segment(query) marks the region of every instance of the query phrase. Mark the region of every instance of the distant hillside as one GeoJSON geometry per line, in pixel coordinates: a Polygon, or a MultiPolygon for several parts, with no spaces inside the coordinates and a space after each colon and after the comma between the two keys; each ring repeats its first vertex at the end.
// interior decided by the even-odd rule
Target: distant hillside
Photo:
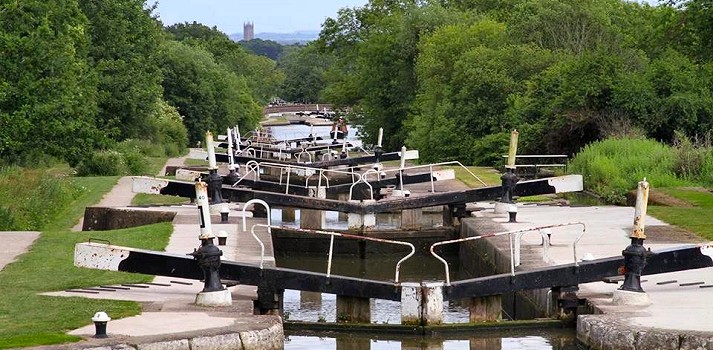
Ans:
{"type": "MultiPolygon", "coordinates": [[[[298,43],[305,43],[317,39],[319,35],[319,31],[310,30],[312,31],[298,31],[290,33],[277,33],[263,32],[255,34],[255,38],[266,40],[270,40],[286,45],[298,43]]],[[[243,33],[230,34],[230,38],[235,41],[241,41],[243,38],[243,33]]]]}

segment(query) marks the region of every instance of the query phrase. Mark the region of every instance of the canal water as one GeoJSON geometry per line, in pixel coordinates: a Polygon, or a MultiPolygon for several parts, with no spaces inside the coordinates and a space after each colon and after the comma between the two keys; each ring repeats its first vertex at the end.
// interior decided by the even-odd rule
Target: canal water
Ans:
{"type": "MultiPolygon", "coordinates": [[[[578,350],[574,329],[559,330],[527,330],[449,334],[446,338],[402,337],[380,334],[371,335],[332,333],[318,335],[303,333],[286,332],[284,350],[341,349],[369,349],[373,350],[390,349],[435,349],[454,350],[458,349],[487,350],[578,350]]],[[[336,322],[336,296],[331,294],[303,293],[286,289],[284,296],[284,308],[286,321],[336,322]]],[[[332,267],[333,274],[363,278],[394,281],[395,264],[402,256],[390,255],[370,258],[365,260],[350,256],[335,257],[332,267]]],[[[443,264],[431,256],[417,256],[405,262],[401,268],[401,281],[444,280],[444,269],[443,264]]],[[[307,255],[294,255],[286,257],[282,254],[277,254],[277,266],[326,273],[327,263],[327,251],[323,256],[307,255]]],[[[371,323],[388,324],[400,324],[400,306],[399,302],[371,299],[371,323]]],[[[444,302],[444,323],[468,323],[468,307],[456,302],[444,302]]],[[[271,131],[278,139],[304,137],[310,134],[310,127],[305,125],[273,126],[271,131]]],[[[346,221],[340,219],[337,212],[327,212],[325,229],[346,229],[346,221]]],[[[282,222],[280,209],[271,209],[272,224],[299,227],[299,222],[282,222]]],[[[387,217],[378,220],[378,227],[391,228],[397,224],[387,217]]],[[[324,136],[331,130],[330,126],[313,127],[317,135],[324,136]]],[[[449,257],[449,268],[457,274],[458,268],[457,257],[449,257]]],[[[356,129],[351,126],[349,140],[356,140],[356,129]]]]}

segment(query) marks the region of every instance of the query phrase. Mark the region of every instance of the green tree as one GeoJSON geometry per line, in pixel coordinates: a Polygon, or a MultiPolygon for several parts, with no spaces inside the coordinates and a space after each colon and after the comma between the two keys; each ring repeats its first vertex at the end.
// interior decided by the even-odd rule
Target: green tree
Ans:
{"type": "Polygon", "coordinates": [[[329,54],[320,54],[315,45],[306,45],[308,46],[292,48],[285,54],[279,62],[279,66],[285,73],[285,80],[280,89],[279,96],[288,101],[297,101],[309,103],[320,102],[324,102],[320,97],[321,92],[325,86],[325,71],[330,68],[333,62],[333,57],[329,54]]]}
{"type": "Polygon", "coordinates": [[[455,24],[441,27],[421,41],[421,50],[417,65],[419,81],[419,92],[416,103],[417,110],[409,124],[409,143],[421,149],[421,158],[426,161],[435,161],[445,159],[455,159],[467,162],[492,162],[492,155],[483,153],[483,147],[478,147],[480,139],[491,134],[503,133],[514,127],[518,127],[518,123],[506,115],[511,97],[524,91],[526,79],[548,67],[556,61],[557,56],[548,50],[531,45],[513,45],[508,38],[505,25],[491,20],[482,20],[472,24],[455,24]]]}
{"type": "Polygon", "coordinates": [[[604,46],[609,47],[618,47],[618,34],[611,20],[612,16],[621,4],[621,0],[524,0],[517,4],[506,21],[513,31],[513,37],[520,38],[525,42],[534,43],[544,48],[553,49],[564,49],[579,54],[604,46]]]}
{"type": "Polygon", "coordinates": [[[98,122],[102,130],[118,141],[130,138],[145,138],[152,132],[150,119],[157,107],[157,103],[161,97],[161,73],[157,59],[160,45],[164,36],[159,22],[151,17],[151,8],[145,8],[143,0],[89,0],[80,2],[80,7],[89,20],[88,32],[91,38],[89,53],[93,66],[99,77],[99,105],[98,122]]]}
{"type": "Polygon", "coordinates": [[[80,10],[76,0],[27,0],[16,2],[3,2],[0,6],[0,157],[11,162],[36,162],[44,154],[66,160],[74,166],[81,158],[101,142],[101,137],[94,125],[94,118],[96,114],[96,79],[87,62],[88,39],[87,34],[87,20],[80,10]]]}
{"type": "Polygon", "coordinates": [[[238,43],[234,42],[225,34],[221,32],[215,27],[211,28],[199,23],[181,23],[170,26],[166,29],[178,40],[187,44],[200,47],[211,53],[214,57],[215,61],[224,65],[231,71],[244,79],[250,89],[253,99],[261,104],[265,104],[276,95],[277,90],[284,80],[284,74],[276,66],[276,62],[266,57],[251,54],[238,43]]]}
{"type": "Polygon", "coordinates": [[[400,148],[404,143],[407,134],[404,123],[411,112],[417,86],[415,69],[419,38],[444,24],[462,20],[463,16],[439,6],[421,6],[419,1],[372,1],[362,9],[344,9],[339,12],[339,18],[326,20],[318,44],[323,51],[334,53],[337,59],[334,69],[341,69],[340,74],[331,70],[326,73],[328,84],[324,94],[326,100],[338,103],[354,103],[356,112],[352,121],[362,126],[367,142],[374,142],[379,128],[384,128],[385,137],[384,148],[391,150],[400,148]]]}
{"type": "Polygon", "coordinates": [[[247,50],[252,53],[259,56],[263,56],[268,58],[274,61],[278,61],[282,57],[284,50],[284,46],[276,42],[271,40],[254,39],[247,41],[240,41],[239,44],[247,50]]]}
{"type": "Polygon", "coordinates": [[[162,58],[164,99],[178,109],[188,130],[188,137],[191,144],[203,140],[205,132],[209,130],[216,131],[239,124],[244,128],[251,128],[262,118],[262,111],[259,105],[254,102],[243,78],[239,77],[222,65],[216,62],[210,52],[199,47],[187,45],[176,41],[167,41],[165,47],[165,53],[162,58]]]}
{"type": "Polygon", "coordinates": [[[687,136],[701,135],[708,131],[713,125],[713,98],[710,88],[706,83],[705,74],[701,67],[682,54],[670,48],[658,58],[652,61],[647,70],[647,74],[655,91],[658,102],[656,106],[656,113],[659,123],[652,126],[651,135],[663,140],[672,141],[676,130],[683,131],[687,136]]]}

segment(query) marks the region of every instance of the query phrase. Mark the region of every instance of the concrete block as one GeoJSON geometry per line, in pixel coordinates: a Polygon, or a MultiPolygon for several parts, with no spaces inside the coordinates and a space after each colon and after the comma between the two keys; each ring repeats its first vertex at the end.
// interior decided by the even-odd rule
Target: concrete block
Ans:
{"type": "Polygon", "coordinates": [[[266,329],[250,331],[240,332],[240,336],[243,346],[242,350],[282,350],[284,346],[284,336],[283,329],[281,324],[275,324],[266,329]]]}
{"type": "Polygon", "coordinates": [[[188,339],[180,339],[182,340],[164,341],[151,343],[141,344],[137,344],[136,347],[137,350],[190,350],[190,348],[188,339]]]}
{"type": "Polygon", "coordinates": [[[413,209],[403,210],[401,213],[401,229],[420,229],[422,226],[421,221],[423,212],[422,208],[413,209]]]}
{"type": "Polygon", "coordinates": [[[407,282],[401,284],[402,289],[401,296],[401,324],[408,325],[421,325],[422,305],[422,298],[421,285],[418,283],[407,282]]]}
{"type": "Polygon", "coordinates": [[[189,342],[191,346],[191,350],[231,350],[242,349],[242,344],[239,333],[210,336],[193,338],[189,342]]]}
{"type": "Polygon", "coordinates": [[[228,306],[232,305],[232,296],[229,290],[225,289],[221,291],[207,292],[202,292],[198,293],[195,300],[195,304],[201,306],[215,307],[224,306],[228,306]]]}
{"type": "Polygon", "coordinates": [[[613,292],[613,296],[612,303],[616,305],[625,305],[644,306],[651,305],[651,300],[648,294],[644,292],[640,292],[621,290],[618,289],[613,292]]]}
{"type": "Polygon", "coordinates": [[[423,321],[424,325],[437,325],[443,323],[443,283],[439,282],[431,283],[426,283],[422,283],[423,297],[423,321]]]}

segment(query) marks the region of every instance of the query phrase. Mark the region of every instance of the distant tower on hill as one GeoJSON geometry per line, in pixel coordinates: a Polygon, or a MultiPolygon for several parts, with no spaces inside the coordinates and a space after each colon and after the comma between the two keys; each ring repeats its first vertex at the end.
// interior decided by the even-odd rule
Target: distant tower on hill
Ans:
{"type": "Polygon", "coordinates": [[[254,39],[254,23],[252,22],[246,22],[248,23],[244,23],[243,40],[245,41],[249,41],[254,39]]]}

